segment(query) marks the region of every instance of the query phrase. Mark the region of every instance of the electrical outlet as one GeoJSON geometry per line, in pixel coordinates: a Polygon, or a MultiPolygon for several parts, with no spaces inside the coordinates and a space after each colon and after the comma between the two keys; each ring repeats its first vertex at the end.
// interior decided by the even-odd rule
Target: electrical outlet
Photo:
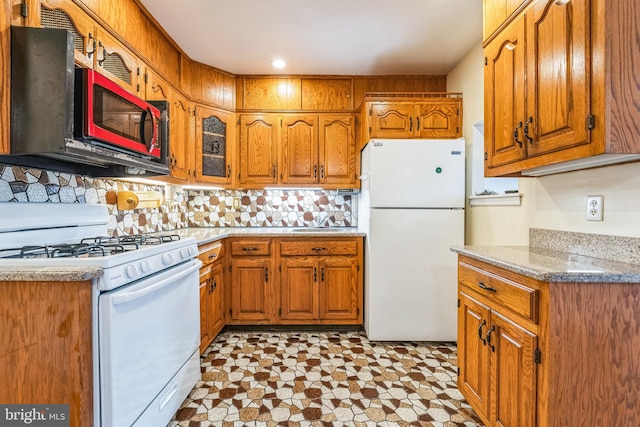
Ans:
{"type": "Polygon", "coordinates": [[[587,196],[587,204],[586,219],[590,221],[603,221],[603,196],[587,196]]]}
{"type": "Polygon", "coordinates": [[[233,198],[233,208],[235,209],[239,209],[241,206],[241,199],[236,197],[237,198],[233,198]]]}

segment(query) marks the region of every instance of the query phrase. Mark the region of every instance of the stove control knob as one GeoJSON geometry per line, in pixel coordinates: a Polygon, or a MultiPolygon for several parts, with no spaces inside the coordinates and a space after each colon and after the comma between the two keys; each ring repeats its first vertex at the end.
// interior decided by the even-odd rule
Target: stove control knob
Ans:
{"type": "Polygon", "coordinates": [[[125,272],[127,277],[131,279],[136,278],[138,275],[138,271],[135,265],[128,265],[125,272]]]}
{"type": "Polygon", "coordinates": [[[141,271],[146,274],[147,273],[149,273],[151,269],[151,263],[147,260],[143,260],[140,265],[141,271]]]}
{"type": "Polygon", "coordinates": [[[172,254],[168,253],[166,253],[162,255],[162,263],[166,266],[172,264],[174,261],[172,254]]]}
{"type": "Polygon", "coordinates": [[[180,254],[182,259],[185,259],[189,258],[189,250],[187,248],[183,248],[180,250],[180,254]]]}
{"type": "Polygon", "coordinates": [[[189,250],[189,254],[191,257],[195,257],[197,253],[197,250],[192,246],[191,246],[187,249],[189,250]]]}

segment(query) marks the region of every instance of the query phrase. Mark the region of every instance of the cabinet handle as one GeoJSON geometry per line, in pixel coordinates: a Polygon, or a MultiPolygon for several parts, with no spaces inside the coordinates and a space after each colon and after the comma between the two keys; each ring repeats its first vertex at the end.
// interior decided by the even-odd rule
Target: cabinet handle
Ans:
{"type": "Polygon", "coordinates": [[[410,126],[409,131],[412,132],[413,126],[413,119],[414,118],[410,117],[410,126]]]}
{"type": "Polygon", "coordinates": [[[518,144],[521,149],[522,147],[522,141],[519,141],[518,138],[519,134],[518,129],[522,127],[524,122],[520,121],[514,130],[514,141],[518,144]]]}
{"type": "Polygon", "coordinates": [[[311,249],[312,251],[317,252],[325,251],[328,249],[324,247],[316,247],[311,249]]]}
{"type": "Polygon", "coordinates": [[[314,165],[314,179],[318,178],[317,177],[317,165],[314,165]]]}
{"type": "Polygon", "coordinates": [[[257,251],[259,249],[255,247],[245,247],[247,248],[242,248],[242,251],[249,252],[257,251]]]}
{"type": "Polygon", "coordinates": [[[317,282],[317,269],[318,268],[314,267],[314,282],[317,282]]]}
{"type": "Polygon", "coordinates": [[[212,292],[216,290],[217,286],[217,282],[214,280],[212,284],[212,292]]]}
{"type": "Polygon", "coordinates": [[[497,289],[493,287],[485,285],[483,282],[478,282],[478,286],[482,289],[492,292],[497,292],[497,289]]]}
{"type": "Polygon", "coordinates": [[[322,267],[321,270],[321,282],[324,282],[325,280],[324,267],[322,267]]]}
{"type": "Polygon", "coordinates": [[[103,42],[99,42],[98,53],[98,65],[102,67],[104,60],[105,62],[106,56],[106,49],[102,43],[103,42]]]}
{"type": "Polygon", "coordinates": [[[494,351],[495,353],[495,347],[492,343],[491,345],[491,334],[495,332],[496,331],[495,326],[492,326],[490,330],[487,333],[486,337],[486,341],[489,345],[493,353],[494,351]]]}
{"type": "Polygon", "coordinates": [[[268,267],[265,267],[265,282],[268,282],[269,280],[269,272],[268,267]]]}
{"type": "Polygon", "coordinates": [[[525,123],[524,128],[524,133],[525,137],[531,145],[533,142],[533,138],[529,137],[529,124],[532,123],[533,119],[531,115],[525,123]]]}
{"type": "Polygon", "coordinates": [[[86,54],[90,59],[95,52],[96,50],[96,41],[93,37],[92,33],[88,33],[88,41],[86,49],[86,54]],[[91,48],[91,50],[88,49],[91,48]]]}
{"type": "Polygon", "coordinates": [[[484,346],[485,344],[486,346],[486,341],[483,337],[482,330],[483,328],[486,324],[486,319],[483,319],[482,323],[479,325],[478,330],[478,335],[481,340],[482,340],[484,346]]]}
{"type": "Polygon", "coordinates": [[[416,118],[417,122],[417,129],[415,130],[420,131],[421,124],[420,117],[418,117],[416,118]]]}
{"type": "Polygon", "coordinates": [[[214,254],[209,255],[208,259],[212,259],[216,257],[217,255],[217,253],[212,253],[214,254]]]}
{"type": "Polygon", "coordinates": [[[276,170],[277,172],[276,164],[273,164],[272,169],[272,177],[275,178],[276,178],[276,170]]]}
{"type": "Polygon", "coordinates": [[[227,177],[228,179],[231,175],[232,170],[231,167],[230,163],[227,167],[227,177]]]}

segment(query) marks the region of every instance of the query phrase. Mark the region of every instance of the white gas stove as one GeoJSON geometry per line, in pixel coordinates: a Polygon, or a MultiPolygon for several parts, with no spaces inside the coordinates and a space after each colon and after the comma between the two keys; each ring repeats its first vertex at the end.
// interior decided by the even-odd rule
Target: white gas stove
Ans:
{"type": "Polygon", "coordinates": [[[184,239],[170,232],[112,238],[107,235],[109,216],[105,205],[46,203],[0,203],[0,269],[8,267],[100,267],[104,274],[93,281],[93,297],[94,425],[102,427],[142,426],[156,427],[166,425],[199,377],[199,273],[200,261],[195,258],[198,253],[196,239],[184,239]]]}

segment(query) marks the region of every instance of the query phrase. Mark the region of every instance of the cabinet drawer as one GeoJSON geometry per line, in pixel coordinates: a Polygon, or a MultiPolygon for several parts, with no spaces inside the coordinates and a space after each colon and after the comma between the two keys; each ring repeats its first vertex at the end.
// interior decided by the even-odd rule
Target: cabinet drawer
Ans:
{"type": "Polygon", "coordinates": [[[353,240],[333,240],[331,241],[321,240],[303,241],[282,241],[280,244],[280,252],[282,256],[294,256],[317,255],[357,255],[357,241],[353,240]]]}
{"type": "Polygon", "coordinates": [[[244,240],[242,241],[235,241],[231,242],[231,252],[232,256],[255,256],[270,255],[270,240],[244,240]]]}
{"type": "Polygon", "coordinates": [[[460,261],[459,266],[459,281],[461,285],[466,287],[519,314],[535,322],[538,320],[538,290],[530,288],[521,284],[460,261]]]}
{"type": "Polygon", "coordinates": [[[222,257],[223,253],[223,247],[222,243],[218,241],[218,242],[209,243],[198,247],[199,251],[198,259],[205,265],[213,262],[222,257]]]}

